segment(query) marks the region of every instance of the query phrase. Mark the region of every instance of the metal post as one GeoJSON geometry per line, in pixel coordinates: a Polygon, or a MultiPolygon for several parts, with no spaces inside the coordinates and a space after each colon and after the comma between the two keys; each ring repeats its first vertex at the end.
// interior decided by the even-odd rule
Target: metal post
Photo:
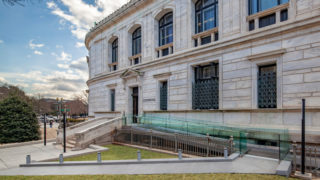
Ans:
{"type": "Polygon", "coordinates": [[[62,164],[64,162],[63,155],[64,154],[60,154],[59,157],[59,163],[62,164]]]}
{"type": "Polygon", "coordinates": [[[224,149],[224,158],[228,158],[228,150],[225,146],[224,149]]]}
{"type": "Polygon", "coordinates": [[[150,130],[150,148],[152,148],[152,144],[153,144],[152,140],[153,138],[152,134],[152,130],[150,130]]]}
{"type": "Polygon", "coordinates": [[[305,99],[302,99],[302,125],[301,144],[302,142],[301,147],[301,173],[304,174],[305,174],[305,99]]]}
{"type": "Polygon", "coordinates": [[[279,153],[279,164],[281,160],[281,134],[279,134],[278,137],[279,153]]]}
{"type": "Polygon", "coordinates": [[[63,140],[64,145],[63,149],[64,147],[64,153],[66,153],[66,114],[64,111],[63,116],[64,121],[63,125],[64,123],[63,127],[63,131],[64,135],[63,133],[63,138],[64,142],[63,140]]]}
{"type": "Polygon", "coordinates": [[[233,153],[233,136],[230,136],[230,152],[233,153]]]}
{"type": "Polygon", "coordinates": [[[46,146],[46,114],[44,114],[44,146],[46,146]]]}
{"type": "Polygon", "coordinates": [[[178,151],[178,156],[179,160],[182,160],[182,150],[180,148],[178,151]]]}
{"type": "Polygon", "coordinates": [[[139,149],[137,152],[137,160],[140,161],[141,159],[141,153],[139,149]]]}
{"type": "Polygon", "coordinates": [[[30,164],[31,162],[31,157],[32,156],[28,155],[26,157],[26,164],[30,164]]]}
{"type": "Polygon", "coordinates": [[[175,137],[175,152],[177,152],[177,144],[178,146],[177,141],[177,133],[174,133],[175,137]]]}
{"type": "Polygon", "coordinates": [[[97,155],[97,162],[100,163],[101,163],[101,152],[98,152],[97,155]]]}
{"type": "Polygon", "coordinates": [[[130,129],[131,139],[131,144],[133,144],[133,134],[132,125],[130,129]]]}
{"type": "Polygon", "coordinates": [[[206,157],[210,156],[209,155],[209,133],[205,134],[207,135],[207,147],[206,151],[207,151],[206,157]]]}

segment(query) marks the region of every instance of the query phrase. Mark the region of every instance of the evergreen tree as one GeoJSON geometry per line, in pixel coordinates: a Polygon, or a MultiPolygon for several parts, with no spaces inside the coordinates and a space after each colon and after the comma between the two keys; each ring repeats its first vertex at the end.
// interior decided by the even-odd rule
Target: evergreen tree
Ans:
{"type": "Polygon", "coordinates": [[[8,143],[23,142],[35,140],[39,140],[40,136],[39,125],[35,114],[31,105],[24,100],[15,95],[11,95],[0,102],[0,143],[8,143]]]}

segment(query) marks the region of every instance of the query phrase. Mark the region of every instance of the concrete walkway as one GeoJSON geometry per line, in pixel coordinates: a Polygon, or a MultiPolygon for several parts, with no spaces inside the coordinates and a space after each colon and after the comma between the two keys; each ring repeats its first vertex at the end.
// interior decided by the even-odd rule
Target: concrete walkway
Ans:
{"type": "MultiPolygon", "coordinates": [[[[1,147],[0,145],[0,170],[19,167],[20,164],[25,164],[26,162],[26,155],[31,155],[31,160],[34,161],[42,161],[50,159],[54,159],[59,157],[59,154],[63,153],[63,149],[61,145],[56,145],[52,142],[47,143],[47,146],[44,146],[42,141],[37,143],[29,144],[22,145],[16,144],[14,144],[14,147],[5,148],[6,145],[5,145],[1,147]]],[[[99,146],[92,146],[90,147],[79,151],[75,151],[67,150],[67,153],[64,153],[64,157],[69,157],[77,155],[84,154],[101,151],[105,151],[109,149],[99,146]]]]}
{"type": "Polygon", "coordinates": [[[277,160],[246,155],[243,157],[235,160],[231,162],[199,162],[177,163],[161,163],[139,164],[130,164],[108,165],[95,165],[73,166],[58,166],[36,167],[23,167],[4,170],[0,170],[0,175],[80,175],[115,174],[168,174],[191,173],[243,173],[276,174],[276,169],[279,164],[277,160]]]}

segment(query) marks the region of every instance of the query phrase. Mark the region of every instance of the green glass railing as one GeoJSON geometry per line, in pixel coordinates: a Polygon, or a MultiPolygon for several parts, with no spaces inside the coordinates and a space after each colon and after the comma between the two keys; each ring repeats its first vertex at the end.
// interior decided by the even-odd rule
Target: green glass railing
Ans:
{"type": "Polygon", "coordinates": [[[173,132],[185,133],[189,134],[204,135],[209,134],[210,136],[228,139],[233,136],[234,142],[234,146],[236,150],[242,154],[245,154],[248,150],[248,145],[257,145],[266,144],[277,147],[278,158],[282,160],[286,157],[289,151],[290,145],[289,138],[289,134],[287,129],[277,129],[255,128],[229,126],[221,123],[214,123],[202,120],[194,119],[190,119],[183,117],[177,117],[171,116],[167,114],[163,115],[157,114],[145,114],[140,116],[134,117],[137,119],[137,123],[133,123],[134,116],[130,115],[123,116],[123,124],[128,125],[133,125],[153,129],[164,131],[173,132]]]}

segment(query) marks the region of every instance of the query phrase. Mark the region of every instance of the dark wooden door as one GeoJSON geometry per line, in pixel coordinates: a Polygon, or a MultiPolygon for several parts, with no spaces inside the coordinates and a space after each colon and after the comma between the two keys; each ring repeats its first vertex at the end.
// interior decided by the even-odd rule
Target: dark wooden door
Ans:
{"type": "Polygon", "coordinates": [[[139,107],[138,109],[139,105],[138,100],[139,98],[138,93],[139,95],[139,91],[138,87],[134,87],[132,90],[132,98],[133,102],[132,100],[133,104],[132,103],[133,111],[133,123],[137,123],[137,118],[139,111],[139,107]]]}

